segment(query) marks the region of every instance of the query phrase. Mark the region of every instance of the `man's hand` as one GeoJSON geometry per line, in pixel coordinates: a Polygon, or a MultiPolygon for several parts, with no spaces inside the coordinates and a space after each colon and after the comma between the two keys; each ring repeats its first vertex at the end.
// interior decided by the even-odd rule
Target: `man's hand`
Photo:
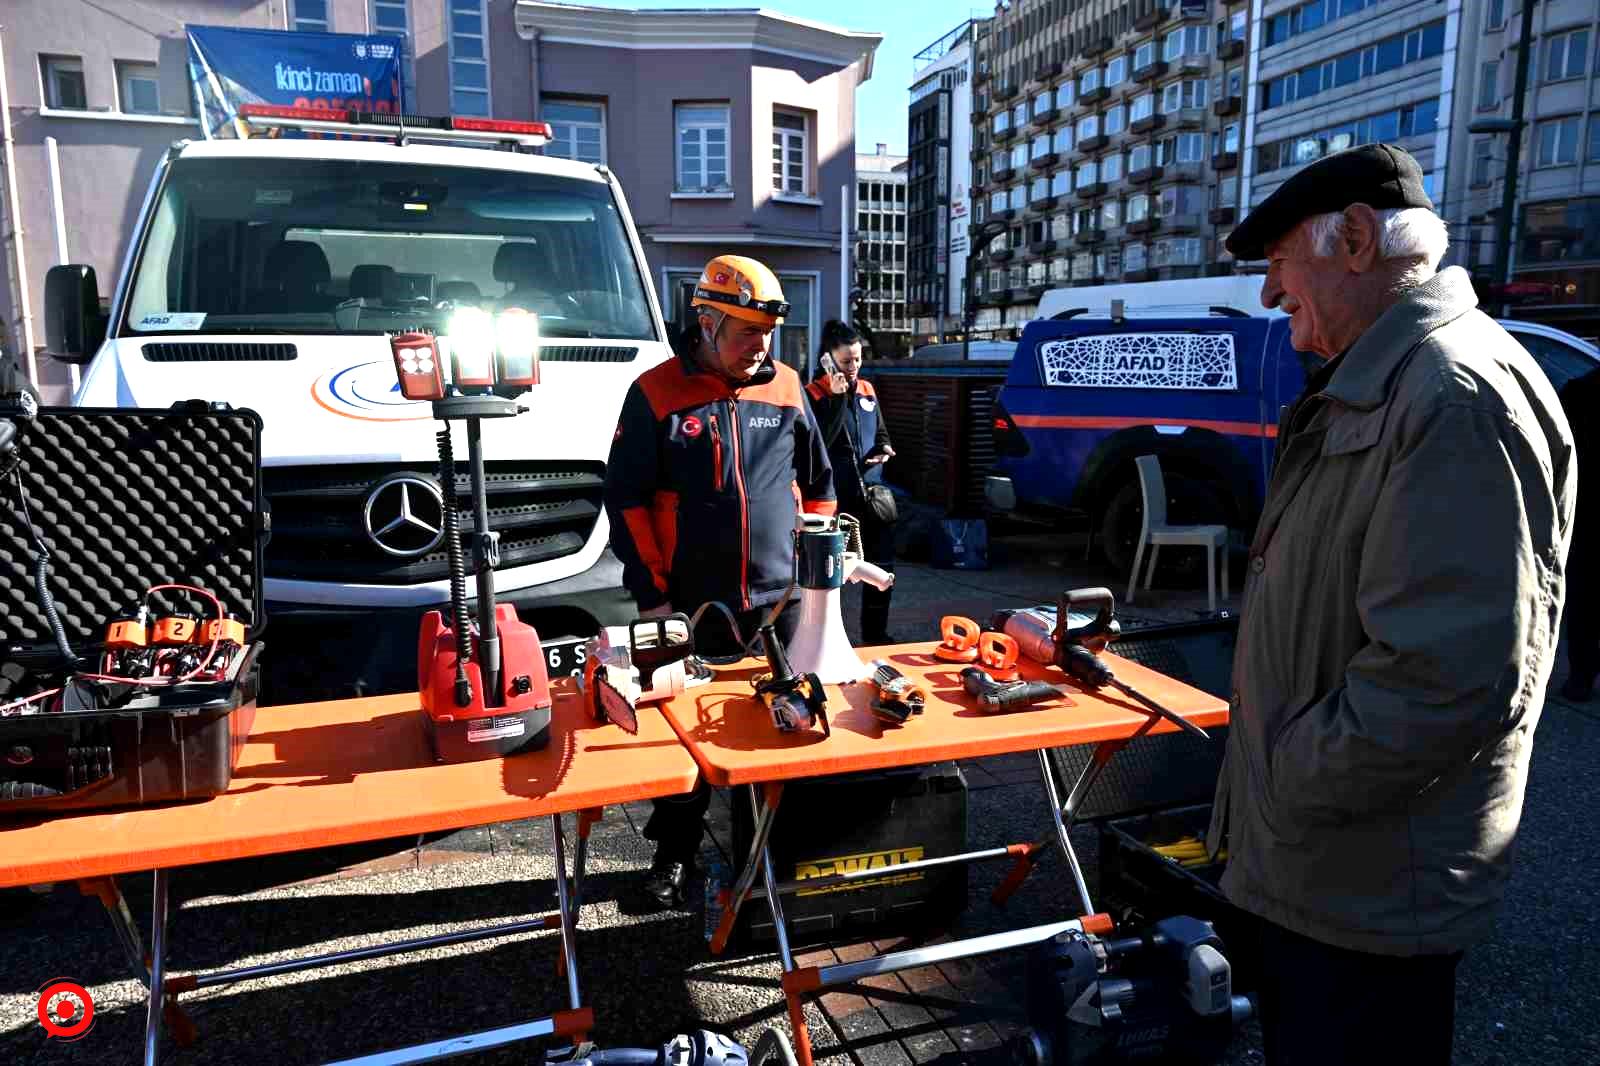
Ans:
{"type": "Polygon", "coordinates": [[[674,613],[673,605],[669,602],[666,602],[658,606],[641,612],[639,616],[642,619],[653,619],[666,617],[674,613]]]}
{"type": "Polygon", "coordinates": [[[863,465],[880,465],[886,462],[896,454],[892,447],[886,446],[881,450],[870,455],[863,460],[863,465]]]}

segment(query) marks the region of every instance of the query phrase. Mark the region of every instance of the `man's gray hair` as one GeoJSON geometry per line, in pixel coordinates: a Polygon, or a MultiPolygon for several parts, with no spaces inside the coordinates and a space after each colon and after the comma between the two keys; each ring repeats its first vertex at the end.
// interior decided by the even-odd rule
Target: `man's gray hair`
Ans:
{"type": "MultiPolygon", "coordinates": [[[[1397,281],[1400,288],[1409,288],[1422,283],[1434,275],[1448,248],[1449,235],[1445,222],[1434,212],[1424,207],[1379,209],[1376,213],[1379,224],[1380,259],[1387,261],[1404,261],[1397,281]]],[[[1341,211],[1312,216],[1309,234],[1314,253],[1319,256],[1331,255],[1345,228],[1345,216],[1341,211]]]]}

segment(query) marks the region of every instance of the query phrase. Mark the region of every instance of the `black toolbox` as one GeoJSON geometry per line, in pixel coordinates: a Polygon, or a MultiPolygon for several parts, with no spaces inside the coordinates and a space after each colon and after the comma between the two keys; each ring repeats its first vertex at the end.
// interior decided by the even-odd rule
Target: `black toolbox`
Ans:
{"type": "MultiPolygon", "coordinates": [[[[808,891],[802,888],[781,898],[791,942],[853,938],[942,921],[959,914],[967,902],[967,865],[961,862],[896,875],[894,866],[967,852],[968,793],[965,779],[955,762],[787,782],[769,842],[776,878],[781,883],[865,869],[882,869],[885,875],[808,891]]],[[[774,939],[771,915],[764,901],[752,899],[741,909],[735,935],[741,943],[769,943],[774,939]]],[[[754,829],[747,789],[732,790],[734,862],[742,866],[748,856],[754,829]]]]}
{"type": "Polygon", "coordinates": [[[207,797],[225,791],[254,718],[263,625],[261,559],[269,527],[261,496],[261,421],[255,412],[191,401],[169,409],[40,408],[34,418],[11,416],[17,430],[12,453],[1,457],[0,528],[0,814],[136,805],[207,797]],[[214,677],[147,687],[86,681],[80,675],[134,668],[105,662],[102,643],[111,621],[135,618],[148,601],[151,617],[188,617],[201,628],[221,611],[244,627],[243,639],[222,658],[207,660],[212,644],[192,644],[191,661],[221,664],[214,677]],[[46,582],[62,636],[79,660],[77,680],[67,669],[36,584],[41,541],[48,551],[46,582]],[[150,591],[168,583],[206,589],[217,601],[179,590],[150,591]],[[28,699],[68,681],[59,698],[28,699]]]}

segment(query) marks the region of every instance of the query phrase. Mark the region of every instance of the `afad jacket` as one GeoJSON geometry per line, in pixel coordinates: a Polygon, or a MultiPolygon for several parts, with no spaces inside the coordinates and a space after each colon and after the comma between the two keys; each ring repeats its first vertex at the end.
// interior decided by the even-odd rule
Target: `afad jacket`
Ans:
{"type": "Polygon", "coordinates": [[[642,612],[667,603],[690,614],[705,602],[719,601],[738,612],[778,601],[792,581],[794,560],[793,534],[799,512],[833,514],[836,510],[833,476],[823,443],[796,371],[770,358],[747,383],[736,387],[681,354],[639,376],[626,395],[607,466],[605,496],[613,550],[624,565],[624,583],[642,612]]]}
{"type": "Polygon", "coordinates": [[[835,484],[841,499],[859,510],[862,506],[862,484],[882,483],[883,464],[862,467],[865,459],[890,447],[890,439],[874,387],[869,381],[859,377],[851,389],[841,395],[831,392],[827,376],[823,375],[807,385],[806,389],[834,471],[835,484]],[[862,472],[860,484],[852,470],[862,472]]]}

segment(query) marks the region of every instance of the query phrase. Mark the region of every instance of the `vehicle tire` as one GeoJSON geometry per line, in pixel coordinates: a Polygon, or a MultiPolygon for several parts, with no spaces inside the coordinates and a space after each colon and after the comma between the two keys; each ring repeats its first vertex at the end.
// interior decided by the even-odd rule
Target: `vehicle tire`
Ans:
{"type": "MultiPolygon", "coordinates": [[[[1109,566],[1125,580],[1130,575],[1143,521],[1142,489],[1136,475],[1109,495],[1101,513],[1098,536],[1103,554],[1109,566]]],[[[1168,522],[1173,525],[1230,524],[1229,511],[1222,493],[1214,484],[1179,474],[1167,474],[1164,478],[1167,490],[1168,522]]],[[[1157,583],[1192,584],[1195,580],[1204,581],[1205,565],[1203,553],[1192,548],[1163,551],[1157,569],[1157,583]]]]}

